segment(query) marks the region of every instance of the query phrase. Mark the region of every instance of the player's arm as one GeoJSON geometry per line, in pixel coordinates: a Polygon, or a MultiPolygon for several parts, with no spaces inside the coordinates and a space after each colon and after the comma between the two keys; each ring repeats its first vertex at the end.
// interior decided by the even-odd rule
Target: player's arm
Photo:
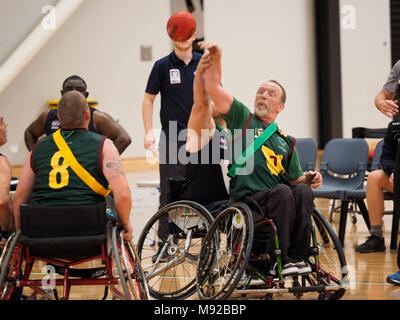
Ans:
{"type": "Polygon", "coordinates": [[[390,118],[398,113],[398,104],[397,106],[398,101],[393,101],[394,96],[395,98],[395,93],[393,92],[388,91],[384,90],[381,90],[377,95],[375,99],[375,105],[377,109],[385,115],[390,118]]]}
{"type": "Polygon", "coordinates": [[[222,114],[226,114],[228,113],[233,102],[233,97],[228,91],[223,88],[221,84],[222,76],[222,67],[221,62],[222,52],[221,48],[217,45],[212,43],[203,43],[199,46],[207,52],[208,51],[210,55],[210,66],[204,71],[205,78],[206,92],[214,102],[217,110],[222,114]]]}
{"type": "Polygon", "coordinates": [[[116,148],[110,139],[106,139],[103,148],[103,173],[110,185],[113,192],[114,201],[118,213],[119,221],[124,229],[125,231],[124,238],[127,240],[131,240],[133,236],[133,230],[129,219],[131,208],[131,195],[129,185],[123,170],[120,157],[116,148]]]}
{"type": "Polygon", "coordinates": [[[20,205],[28,203],[29,200],[32,193],[33,188],[35,180],[35,174],[31,167],[31,159],[32,153],[30,153],[25,163],[20,176],[17,187],[13,202],[14,217],[16,229],[17,231],[20,230],[20,205]]]}
{"type": "Polygon", "coordinates": [[[142,115],[144,128],[145,132],[144,145],[145,149],[149,149],[153,146],[155,142],[155,138],[153,132],[152,133],[153,127],[153,109],[154,101],[156,97],[156,95],[147,93],[145,93],[143,98],[142,107],[142,115]]]}
{"type": "Polygon", "coordinates": [[[40,114],[38,118],[33,121],[27,128],[24,133],[24,138],[26,146],[29,151],[31,151],[33,147],[41,136],[45,134],[45,125],[48,113],[48,111],[45,111],[40,114]]]}
{"type": "Polygon", "coordinates": [[[215,128],[215,123],[212,117],[212,112],[209,98],[205,91],[204,70],[209,65],[204,62],[209,61],[209,53],[202,56],[197,68],[193,86],[194,94],[193,98],[194,102],[188,122],[188,133],[186,145],[187,152],[195,152],[201,149],[204,145],[208,143],[212,136],[213,131],[215,128]]]}
{"type": "Polygon", "coordinates": [[[10,206],[9,195],[10,188],[11,172],[11,165],[6,157],[0,156],[0,226],[3,231],[9,230],[11,219],[11,214],[12,214],[10,206]]]}
{"type": "Polygon", "coordinates": [[[106,136],[112,140],[117,149],[120,155],[130,145],[132,141],[129,135],[123,127],[108,114],[97,110],[97,111],[92,114],[93,118],[93,122],[96,132],[106,136]]]}

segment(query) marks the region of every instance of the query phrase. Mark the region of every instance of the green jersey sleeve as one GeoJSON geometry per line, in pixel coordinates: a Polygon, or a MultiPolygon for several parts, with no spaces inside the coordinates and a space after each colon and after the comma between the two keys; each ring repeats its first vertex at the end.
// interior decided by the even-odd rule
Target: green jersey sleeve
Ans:
{"type": "Polygon", "coordinates": [[[226,121],[227,127],[232,133],[234,133],[234,129],[243,129],[245,126],[250,115],[250,110],[242,103],[235,98],[234,98],[230,109],[228,113],[224,115],[223,114],[223,119],[226,121]]]}
{"type": "Polygon", "coordinates": [[[298,153],[296,149],[297,148],[294,148],[291,159],[290,159],[288,171],[288,175],[290,180],[294,180],[298,178],[304,174],[304,173],[301,167],[298,153]]]}

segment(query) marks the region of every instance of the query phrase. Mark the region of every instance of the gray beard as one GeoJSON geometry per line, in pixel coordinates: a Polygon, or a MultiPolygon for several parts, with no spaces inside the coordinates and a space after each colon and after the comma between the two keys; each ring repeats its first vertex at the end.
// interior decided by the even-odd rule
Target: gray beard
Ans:
{"type": "Polygon", "coordinates": [[[259,117],[265,117],[269,115],[270,111],[268,106],[267,105],[265,109],[259,109],[256,105],[254,109],[254,114],[259,117]]]}

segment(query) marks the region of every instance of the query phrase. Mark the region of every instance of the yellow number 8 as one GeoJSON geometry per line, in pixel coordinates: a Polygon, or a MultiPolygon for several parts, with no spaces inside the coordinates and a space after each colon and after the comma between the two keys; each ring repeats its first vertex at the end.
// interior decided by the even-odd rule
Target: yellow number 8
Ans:
{"type": "Polygon", "coordinates": [[[54,189],[59,189],[64,187],[68,185],[69,181],[69,173],[67,169],[69,167],[68,163],[64,160],[60,151],[59,151],[55,153],[51,159],[51,167],[54,169],[50,171],[49,176],[49,186],[54,189]],[[60,176],[60,182],[57,181],[58,173],[60,176]],[[62,162],[60,164],[60,158],[62,158],[62,162]]]}

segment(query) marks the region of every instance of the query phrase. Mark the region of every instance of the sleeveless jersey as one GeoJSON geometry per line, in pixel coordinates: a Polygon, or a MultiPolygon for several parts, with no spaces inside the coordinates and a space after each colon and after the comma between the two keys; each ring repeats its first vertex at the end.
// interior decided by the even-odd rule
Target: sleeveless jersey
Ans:
{"type": "MultiPolygon", "coordinates": [[[[46,120],[45,126],[44,130],[47,136],[48,136],[55,132],[56,131],[61,128],[61,124],[57,116],[57,109],[51,109],[48,113],[46,120]]],[[[91,131],[96,132],[94,128],[93,121],[93,114],[96,110],[95,108],[89,107],[91,115],[91,119],[90,120],[88,129],[91,131]]]]}
{"type": "MultiPolygon", "coordinates": [[[[236,200],[258,191],[267,190],[278,184],[285,184],[290,185],[290,181],[303,175],[295,145],[295,138],[284,134],[278,129],[254,154],[246,164],[244,168],[238,170],[237,176],[231,181],[230,194],[236,200]]],[[[269,125],[250,112],[250,110],[235,98],[229,112],[224,117],[228,128],[233,136],[233,158],[237,159],[247,148],[269,125]]]]}
{"type": "MultiPolygon", "coordinates": [[[[53,134],[41,140],[36,146],[32,153],[31,164],[32,169],[35,173],[36,177],[33,189],[31,203],[34,205],[74,205],[91,204],[104,201],[104,197],[91,190],[75,173],[69,166],[64,159],[61,154],[53,139],[53,134]]],[[[62,134],[69,147],[79,163],[101,184],[107,189],[108,183],[102,172],[101,152],[105,140],[104,136],[83,129],[71,130],[73,131],[62,130],[62,134]]]]}

